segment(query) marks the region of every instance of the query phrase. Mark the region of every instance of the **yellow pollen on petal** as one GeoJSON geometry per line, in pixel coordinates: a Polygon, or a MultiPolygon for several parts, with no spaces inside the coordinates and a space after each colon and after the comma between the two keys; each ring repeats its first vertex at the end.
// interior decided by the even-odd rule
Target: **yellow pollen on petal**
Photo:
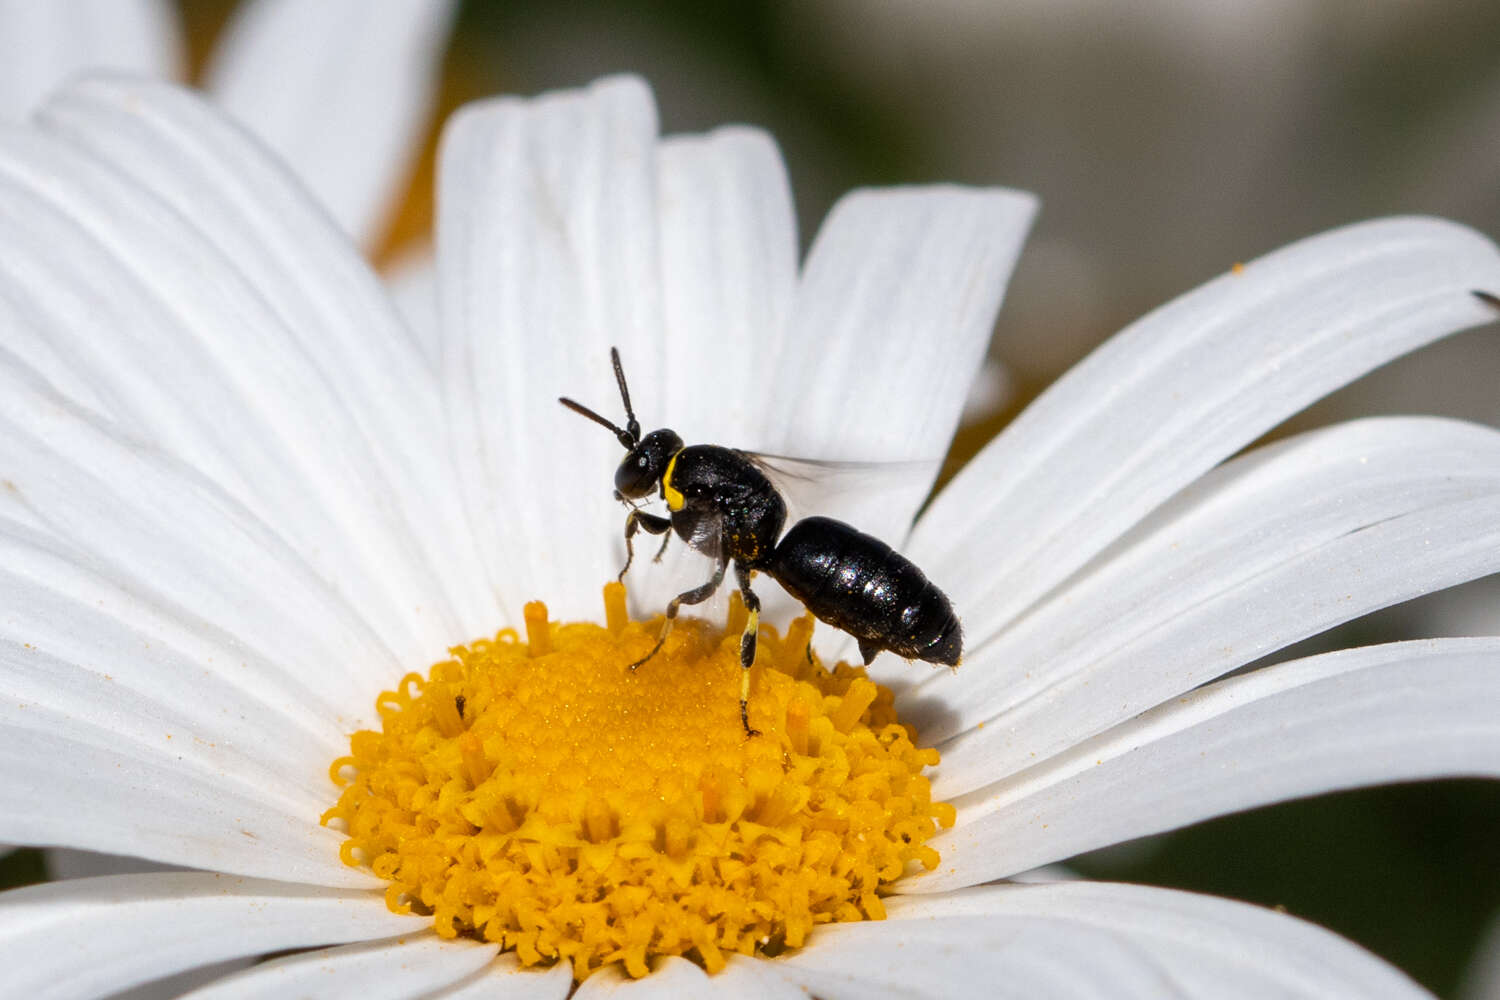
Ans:
{"type": "Polygon", "coordinates": [[[928,838],[955,821],[953,807],[932,801],[923,768],[938,763],[937,751],[915,747],[912,730],[896,720],[891,693],[848,664],[826,670],[810,652],[811,618],[793,622],[784,641],[774,627],[761,625],[749,696],[750,723],[760,734],[747,738],[739,717],[739,630],[682,618],[656,657],[630,670],[652,647],[663,621],[630,622],[621,584],[605,586],[606,625],[552,623],[540,601],[525,606],[525,639],[514,630],[450,650],[451,657],[376,698],[382,731],[358,731],[329,772],[343,791],[322,822],[340,821],[349,834],[340,856],[391,882],[385,897],[392,910],[431,915],[438,935],[498,942],[528,966],[568,960],[578,981],[612,962],[639,978],[659,955],[685,955],[716,973],[731,954],[772,954],[800,946],[819,923],[884,918],[880,896],[904,873],[939,864],[928,838]]]}

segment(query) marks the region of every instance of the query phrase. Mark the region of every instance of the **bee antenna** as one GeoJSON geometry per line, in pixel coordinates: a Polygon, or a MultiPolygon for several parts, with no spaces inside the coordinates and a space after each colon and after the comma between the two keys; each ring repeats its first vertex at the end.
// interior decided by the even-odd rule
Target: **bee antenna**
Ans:
{"type": "Polygon", "coordinates": [[[639,439],[639,432],[637,427],[635,434],[614,424],[610,421],[594,411],[573,400],[566,397],[559,397],[559,402],[566,407],[583,416],[605,427],[615,434],[618,441],[627,449],[635,447],[639,439]]]}
{"type": "Polygon", "coordinates": [[[619,353],[617,348],[611,347],[611,358],[615,374],[627,415],[627,431],[634,443],[626,447],[631,447],[640,440],[640,425],[633,411],[619,353]]]}

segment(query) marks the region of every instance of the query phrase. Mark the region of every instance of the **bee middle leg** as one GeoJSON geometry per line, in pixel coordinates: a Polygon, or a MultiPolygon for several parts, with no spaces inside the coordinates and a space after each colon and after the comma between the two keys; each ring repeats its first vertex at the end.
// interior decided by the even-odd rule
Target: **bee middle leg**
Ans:
{"type": "Polygon", "coordinates": [[[672,629],[679,610],[682,605],[696,605],[709,598],[722,583],[728,564],[728,557],[721,557],[711,579],[701,586],[677,595],[668,603],[663,627],[655,644],[645,657],[629,665],[629,669],[634,670],[651,659],[659,652],[672,629]]]}
{"type": "MultiPolygon", "coordinates": [[[[637,531],[642,529],[653,535],[665,535],[670,539],[671,522],[669,518],[658,516],[633,508],[627,515],[624,535],[627,552],[627,561],[617,577],[617,581],[622,582],[633,561],[633,538],[637,531]]],[[[664,539],[661,551],[665,552],[666,540],[664,539]]],[[[659,561],[661,557],[660,551],[656,557],[659,561]]]]}
{"type": "Polygon", "coordinates": [[[760,735],[759,731],[752,729],[748,721],[748,701],[750,677],[750,670],[754,663],[758,636],[760,601],[750,588],[750,572],[736,561],[735,571],[740,593],[748,614],[740,645],[741,678],[740,709],[741,721],[747,737],[760,735]]]}

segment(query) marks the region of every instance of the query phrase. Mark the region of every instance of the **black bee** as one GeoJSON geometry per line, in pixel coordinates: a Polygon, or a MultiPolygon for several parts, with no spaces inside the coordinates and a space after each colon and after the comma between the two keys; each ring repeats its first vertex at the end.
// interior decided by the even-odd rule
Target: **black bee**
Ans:
{"type": "Polygon", "coordinates": [[[713,576],[704,584],[675,596],[668,604],[664,627],[650,653],[629,667],[638,667],[660,651],[681,606],[701,603],[717,591],[731,562],[749,616],[740,643],[742,674],[740,713],[746,733],[754,736],[748,721],[749,670],[754,661],[761,603],[750,587],[753,572],[766,572],[820,620],[855,637],[866,665],[883,649],[907,658],[957,666],[962,652],[962,629],[947,597],[914,565],[883,542],[840,521],[818,516],[798,520],[783,537],[787,505],[767,473],[768,460],[748,452],[715,445],[686,446],[673,430],[662,428],[643,435],[630,401],[618,350],[611,348],[611,358],[628,420],[624,429],[570,398],[559,398],[563,405],[611,430],[628,453],[615,472],[615,497],[631,507],[625,525],[627,560],[619,575],[622,581],[634,558],[633,539],[639,530],[663,537],[663,552],[672,530],[690,546],[717,560],[713,576]],[[649,513],[634,504],[657,491],[671,513],[667,518],[649,513]]]}

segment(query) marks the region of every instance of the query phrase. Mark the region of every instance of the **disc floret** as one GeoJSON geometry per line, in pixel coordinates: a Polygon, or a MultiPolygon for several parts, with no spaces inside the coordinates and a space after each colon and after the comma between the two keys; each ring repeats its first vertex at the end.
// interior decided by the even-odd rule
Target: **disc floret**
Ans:
{"type": "Polygon", "coordinates": [[[541,603],[527,605],[525,639],[513,630],[458,648],[423,676],[412,673],[376,701],[382,731],[359,731],[331,772],[344,791],[323,818],[348,830],[341,857],[388,880],[387,902],[395,911],[431,914],[438,934],[496,941],[530,965],[568,959],[579,979],[614,961],[641,977],[655,955],[687,955],[716,972],[730,953],[769,953],[800,946],[818,923],[883,918],[881,895],[903,873],[939,862],[927,839],[954,821],[953,807],[932,801],[922,767],[937,764],[937,751],[915,747],[912,730],[896,721],[891,693],[846,664],[827,670],[810,653],[811,618],[795,620],[783,636],[763,625],[750,695],[750,719],[760,735],[746,739],[739,717],[739,606],[724,631],[697,620],[681,623],[659,654],[638,670],[626,669],[652,646],[662,621],[628,622],[622,586],[605,587],[606,625],[550,623],[541,603]]]}

